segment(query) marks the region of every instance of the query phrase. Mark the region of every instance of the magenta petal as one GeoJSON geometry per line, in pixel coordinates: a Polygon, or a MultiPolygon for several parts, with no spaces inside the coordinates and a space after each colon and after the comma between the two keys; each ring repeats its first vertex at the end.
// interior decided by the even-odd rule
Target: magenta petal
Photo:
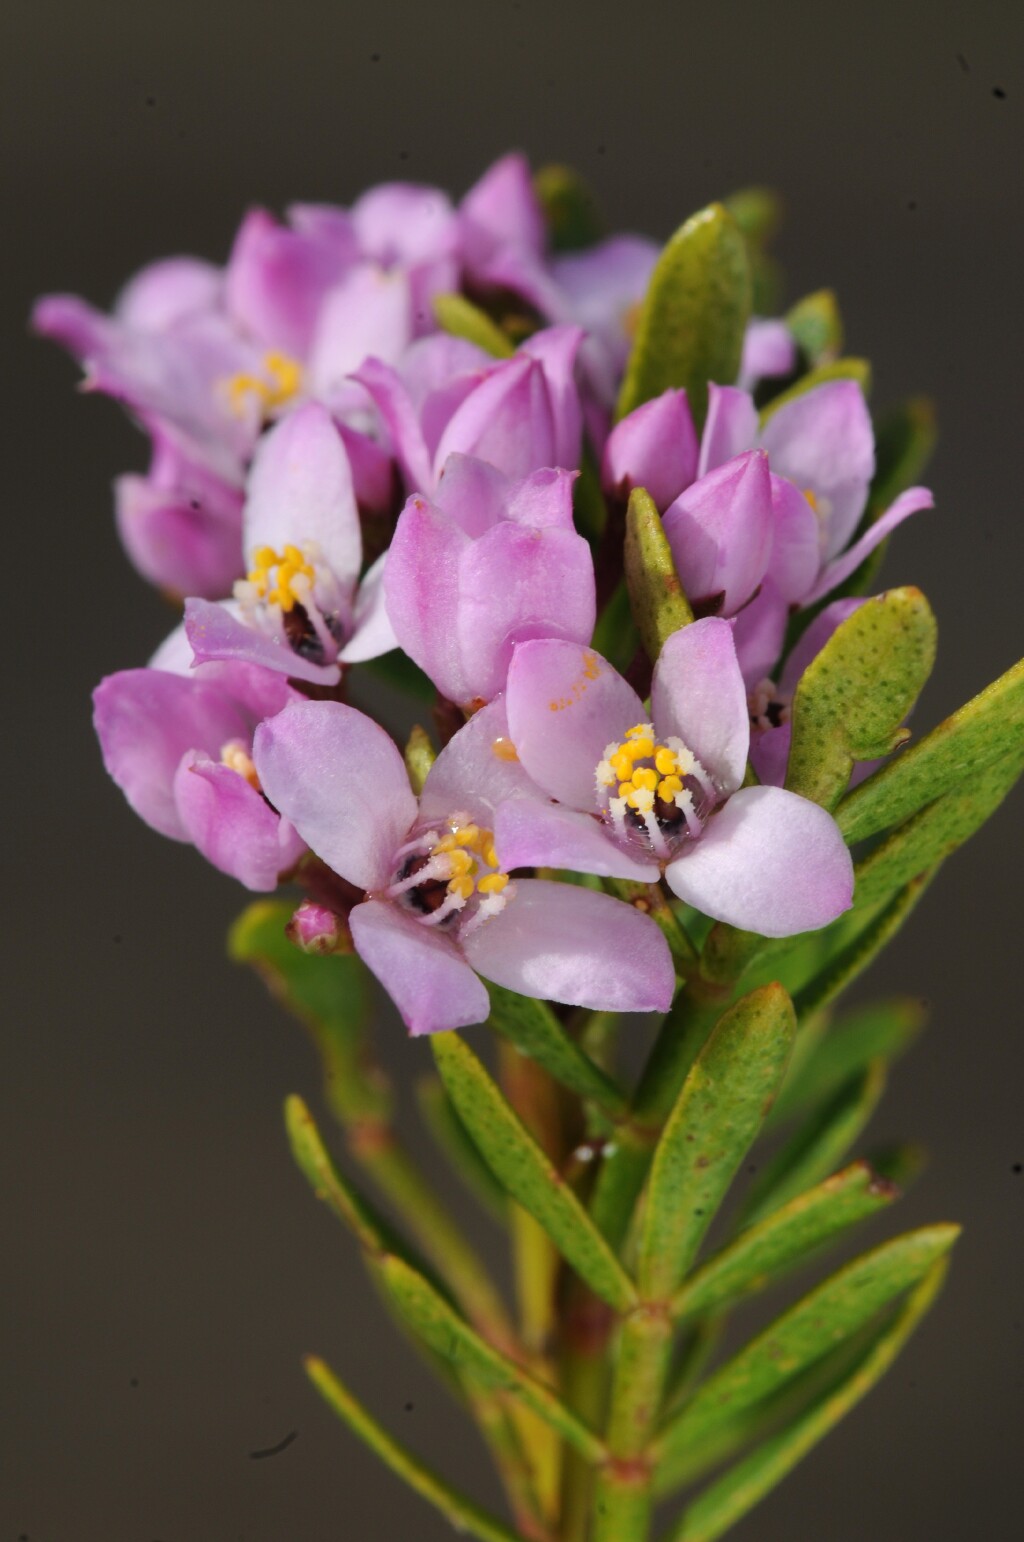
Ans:
{"type": "Polygon", "coordinates": [[[759,418],[752,398],[747,392],[735,387],[717,385],[712,382],[709,386],[708,409],[703,432],[697,474],[701,477],[742,453],[753,448],[757,442],[759,418]]]}
{"type": "Polygon", "coordinates": [[[547,867],[649,883],[657,882],[660,876],[657,864],[643,861],[620,846],[601,823],[591,815],[535,798],[517,798],[505,803],[498,809],[494,826],[497,853],[501,867],[507,871],[523,867],[547,867]]]}
{"type": "Polygon", "coordinates": [[[212,600],[226,596],[243,570],[240,499],[233,517],[224,517],[197,506],[198,500],[183,490],[167,490],[154,486],[150,479],[126,474],[115,481],[115,515],[119,535],[130,559],[142,576],[162,588],[178,595],[192,594],[212,600]]]}
{"type": "Polygon", "coordinates": [[[761,784],[782,788],[785,782],[792,735],[792,724],[787,722],[778,727],[751,732],[750,761],[761,784]]]}
{"type": "Polygon", "coordinates": [[[534,188],[528,162],[521,154],[511,153],[496,161],[464,196],[459,211],[464,230],[463,238],[467,263],[472,268],[478,267],[497,249],[507,248],[539,255],[543,250],[545,238],[544,218],[534,188]]]}
{"type": "Polygon", "coordinates": [[[742,789],[711,817],[702,836],[666,869],[666,879],[677,896],[717,920],[770,937],[787,936],[825,926],[852,905],[854,866],[832,815],[814,803],[776,787],[761,787],[742,789]]]}
{"type": "Polygon", "coordinates": [[[732,619],[734,644],[742,675],[748,688],[753,688],[766,677],[772,676],[783,649],[789,612],[789,607],[770,579],[766,578],[756,596],[732,619]]]}
{"type": "Polygon", "coordinates": [[[504,909],[467,936],[463,944],[466,959],[486,978],[521,994],[599,1010],[647,1012],[668,1010],[674,991],[674,972],[667,943],[653,920],[610,896],[569,884],[519,879],[504,909]]]}
{"type": "Polygon", "coordinates": [[[562,325],[548,328],[530,335],[520,347],[519,353],[538,360],[543,368],[553,418],[554,450],[552,457],[538,456],[535,463],[574,469],[579,463],[582,431],[582,412],[575,377],[576,360],[585,334],[580,327],[562,325]]]}
{"type": "Polygon", "coordinates": [[[595,772],[610,743],[619,743],[629,728],[647,720],[643,703],[629,684],[600,655],[585,646],[563,640],[537,640],[524,643],[515,650],[508,675],[506,702],[511,736],[524,768],[543,790],[567,806],[589,812],[597,807],[595,772]]]}
{"type": "Polygon", "coordinates": [[[494,367],[461,402],[447,422],[434,455],[434,466],[439,470],[453,451],[472,455],[495,465],[512,478],[525,476],[538,465],[556,464],[553,410],[542,365],[523,354],[494,367]]]}
{"type": "Polygon", "coordinates": [[[197,311],[211,310],[219,303],[223,285],[222,271],[212,264],[193,257],[168,258],[148,265],[130,279],[117,298],[115,309],[119,319],[128,325],[144,330],[159,332],[183,317],[197,311]]]}
{"type": "Polygon", "coordinates": [[[821,548],[818,520],[807,498],[791,482],[774,474],[771,478],[774,527],[769,572],[780,593],[789,602],[800,602],[811,588],[818,574],[821,548]]]}
{"type": "Polygon", "coordinates": [[[825,534],[824,556],[828,559],[843,549],[856,527],[864,507],[875,464],[873,430],[861,387],[852,380],[835,380],[808,391],[780,407],[767,420],[760,441],[769,454],[773,471],[793,482],[800,491],[813,491],[825,534]]]}
{"type": "Polygon", "coordinates": [[[430,492],[435,479],[433,468],[412,398],[404,382],[390,366],[375,358],[368,358],[352,376],[366,390],[375,405],[386,430],[393,453],[411,490],[430,492]]]}
{"type": "Polygon", "coordinates": [[[124,671],[104,679],[94,693],[94,721],[106,768],[137,814],[160,833],[181,841],[191,838],[179,814],[173,791],[175,773],[184,755],[195,748],[218,758],[224,744],[237,738],[247,742],[252,727],[239,707],[216,685],[153,669],[124,671]]]}
{"type": "Polygon", "coordinates": [[[354,610],[352,636],[339,653],[339,659],[345,663],[354,663],[376,658],[397,648],[399,644],[387,613],[383,581],[388,555],[386,551],[367,571],[358,589],[354,610]]]}
{"type": "Polygon", "coordinates": [[[486,1020],[490,1007],[487,991],[453,942],[394,904],[374,900],[355,906],[348,918],[356,950],[393,999],[408,1029],[413,1036],[459,1028],[486,1020]]]}
{"type": "Polygon", "coordinates": [[[573,487],[580,473],[576,470],[541,468],[510,487],[505,515],[520,525],[540,529],[556,527],[570,532],[574,532],[573,487]]]}
{"type": "Polygon", "coordinates": [[[767,456],[760,450],[740,455],[706,475],[681,494],[665,513],[664,526],[679,576],[691,602],[713,605],[721,614],[732,615],[751,597],[767,570],[771,549],[773,523],[770,476],[767,456]]]}
{"type": "Polygon", "coordinates": [[[335,421],[335,425],[344,446],[350,465],[356,501],[361,512],[377,515],[391,513],[396,501],[397,483],[396,471],[391,457],[385,449],[373,439],[343,423],[335,421]]]}
{"type": "Polygon", "coordinates": [[[389,551],[382,584],[388,618],[401,647],[451,701],[468,702],[474,696],[464,660],[459,632],[459,565],[463,552],[472,544],[459,527],[441,510],[417,495],[410,499],[399,519],[389,551]]]}
{"type": "Polygon", "coordinates": [[[927,488],[914,487],[903,492],[883,515],[874,522],[860,539],[844,553],[826,566],[816,583],[804,599],[805,606],[812,604],[843,582],[852,574],[871,551],[910,515],[934,506],[933,496],[927,488]]]}
{"type": "Polygon", "coordinates": [[[749,740],[749,714],[747,695],[736,654],[730,622],[716,618],[703,618],[675,632],[666,640],[655,668],[652,686],[652,712],[657,738],[677,736],[694,752],[721,792],[730,792],[739,786],[744,777],[749,740]]]}
{"type": "Polygon", "coordinates": [[[337,664],[317,665],[301,657],[283,642],[248,625],[235,613],[231,602],[215,603],[191,596],[185,602],[185,628],[197,665],[212,660],[231,660],[257,665],[294,678],[325,685],[337,684],[342,674],[337,664]]]}
{"type": "Polygon", "coordinates": [[[279,874],[293,867],[304,849],[304,843],[288,822],[281,819],[246,778],[227,766],[194,751],[184,756],[174,778],[174,792],[178,810],[189,838],[210,863],[254,891],[269,891],[276,888],[279,874]]]}
{"type": "Polygon", "coordinates": [[[341,276],[342,264],[337,254],[325,243],[279,225],[265,210],[254,209],[246,216],[238,232],[226,271],[225,299],[228,313],[243,329],[270,349],[279,349],[303,359],[309,350],[320,305],[329,287],[341,276]]]}
{"type": "Polygon", "coordinates": [[[280,552],[288,542],[299,547],[313,542],[335,578],[345,586],[354,585],[361,563],[361,532],[349,461],[340,436],[324,406],[310,401],[287,415],[267,433],[256,451],[243,518],[246,558],[264,545],[280,552]]]}
{"type": "Polygon", "coordinates": [[[510,478],[495,466],[473,456],[453,452],[442,465],[434,502],[466,535],[476,538],[506,517],[506,506],[511,486],[510,478]]]}
{"type": "Polygon", "coordinates": [[[369,892],[391,881],[393,856],[416,818],[417,808],[400,752],[384,730],[356,709],[332,701],[294,703],[256,729],[253,757],[262,787],[271,804],[289,819],[312,850],[345,879],[369,892]]]}
{"type": "Polygon", "coordinates": [[[511,744],[504,703],[499,699],[478,710],[440,752],[427,777],[420,799],[420,812],[422,821],[445,823],[456,813],[462,813],[472,821],[488,827],[493,827],[496,807],[510,799],[542,796],[518,760],[511,744]]]}
{"type": "Polygon", "coordinates": [[[606,490],[624,501],[635,487],[643,487],[663,513],[695,479],[698,456],[698,442],[685,391],[669,389],[634,410],[614,427],[605,445],[601,469],[602,483],[606,490]]]}
{"type": "Polygon", "coordinates": [[[389,183],[376,186],[361,196],[352,207],[350,216],[362,250],[384,265],[402,264],[408,266],[433,261],[453,253],[458,237],[456,216],[447,195],[434,187],[405,183],[389,183]]]}
{"type": "Polygon", "coordinates": [[[504,521],[464,548],[459,559],[458,635],[468,696],[456,698],[466,703],[476,699],[489,701],[504,688],[514,645],[532,638],[560,636],[582,644],[591,638],[595,620],[595,589],[593,565],[589,544],[572,530],[528,527],[504,521]]]}

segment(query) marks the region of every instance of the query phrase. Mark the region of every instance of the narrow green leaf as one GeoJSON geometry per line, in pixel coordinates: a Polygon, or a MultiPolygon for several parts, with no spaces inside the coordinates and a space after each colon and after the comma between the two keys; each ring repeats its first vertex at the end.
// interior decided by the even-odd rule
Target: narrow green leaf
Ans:
{"type": "Polygon", "coordinates": [[[433,302],[435,318],[442,331],[470,342],[496,358],[506,358],[514,353],[514,345],[497,324],[483,311],[462,295],[454,293],[436,295],[433,302]]]}
{"type": "Polygon", "coordinates": [[[884,1091],[885,1069],[883,1062],[874,1061],[860,1074],[850,1079],[814,1118],[810,1119],[763,1168],[751,1189],[743,1208],[744,1223],[750,1225],[775,1211],[785,1203],[834,1171],[868,1123],[884,1091]]]}
{"type": "Polygon", "coordinates": [[[871,372],[869,362],[859,357],[845,357],[818,366],[802,376],[793,385],[766,404],[761,413],[762,426],[782,406],[820,385],[836,379],[851,379],[857,382],[866,396],[870,392],[871,372]]]}
{"type": "Polygon", "coordinates": [[[996,810],[1024,771],[1024,739],[1005,758],[980,769],[970,768],[963,778],[961,791],[941,797],[905,822],[856,865],[856,904],[865,905],[875,904],[920,873],[935,867],[968,839],[996,810]]]}
{"type": "Polygon", "coordinates": [[[853,844],[901,822],[943,794],[969,793],[978,774],[1006,758],[1017,762],[1024,742],[1024,661],[1020,662],[923,738],[907,748],[898,758],[879,770],[843,799],[836,816],[848,843],[853,844]]]}
{"type": "Polygon", "coordinates": [[[618,1310],[628,1310],[637,1300],[635,1288],[612,1251],[558,1171],[525,1128],[475,1055],[453,1032],[432,1035],[431,1045],[441,1077],[463,1122],[484,1157],[508,1192],[536,1219],[579,1275],[599,1297],[618,1310]]]}
{"type": "Polygon", "coordinates": [[[714,1542],[754,1507],[880,1381],[935,1300],[947,1272],[948,1261],[941,1257],[928,1271],[893,1320],[880,1331],[855,1368],[799,1418],[770,1439],[698,1497],[686,1511],[680,1523],[668,1535],[665,1542],[714,1542]]]}
{"type": "Polygon", "coordinates": [[[458,1492],[426,1466],[377,1422],[321,1359],[309,1355],[304,1362],[308,1376],[325,1401],[343,1421],[402,1481],[439,1510],[457,1531],[471,1535],[481,1542],[520,1542],[521,1534],[515,1533],[458,1492]]]}
{"type": "Polygon", "coordinates": [[[688,220],[669,241],[657,263],[640,315],[635,343],[628,363],[618,407],[619,418],[670,387],[685,388],[697,427],[702,426],[706,410],[708,381],[731,384],[738,376],[744,335],[751,308],[751,282],[747,243],[732,215],[720,204],[712,204],[688,220]]]}
{"type": "Polygon", "coordinates": [[[787,1078],[773,1111],[773,1122],[781,1122],[804,1113],[835,1093],[841,1084],[862,1070],[869,1061],[877,1059],[890,1063],[904,1053],[920,1032],[926,1018],[922,1002],[912,998],[898,998],[861,1007],[824,1029],[811,1052],[787,1078]]]}
{"type": "Polygon", "coordinates": [[[863,1161],[858,1161],[796,1197],[759,1224],[749,1227],[711,1258],[686,1283],[673,1301],[673,1312],[680,1317],[691,1317],[725,1307],[757,1292],[833,1238],[892,1202],[900,1191],[863,1161]]]}
{"type": "Polygon", "coordinates": [[[552,251],[559,252],[583,250],[597,243],[603,235],[603,224],[594,195],[584,179],[571,167],[560,164],[549,164],[538,169],[533,178],[534,188],[544,213],[552,251]]]}
{"type": "Polygon", "coordinates": [[[483,1159],[458,1116],[443,1085],[432,1073],[417,1081],[416,1093],[421,1115],[436,1143],[447,1157],[454,1171],[493,1216],[503,1223],[508,1212],[505,1192],[483,1159]]]}
{"type": "Polygon", "coordinates": [[[792,704],[792,739],[785,786],[831,810],[846,790],[855,762],[885,757],[910,735],[903,725],[931,671],[934,662],[937,632],[934,617],[925,597],[917,588],[898,588],[867,601],[843,621],[802,674],[792,704]]]}
{"type": "Polygon", "coordinates": [[[294,1159],[316,1195],[354,1235],[370,1258],[378,1259],[389,1251],[408,1252],[390,1225],[351,1182],[338,1169],[327,1151],[308,1107],[298,1095],[291,1095],[285,1101],[285,1119],[287,1132],[294,1159]]]}
{"type": "Polygon", "coordinates": [[[915,397],[885,411],[875,424],[876,468],[869,495],[868,508],[868,522],[886,509],[900,493],[919,482],[933,453],[937,438],[937,428],[934,404],[927,397],[915,397]]]}
{"type": "Polygon", "coordinates": [[[488,989],[491,1001],[490,1027],[524,1054],[528,1055],[557,1081],[583,1098],[594,1102],[612,1119],[623,1117],[627,1108],[626,1096],[614,1083],[578,1046],[559,1022],[548,1004],[538,999],[525,997],[489,982],[488,989]]]}
{"type": "Polygon", "coordinates": [[[412,729],[404,751],[404,759],[413,792],[419,796],[436,756],[429,734],[417,723],[412,729]]]}
{"type": "Polygon", "coordinates": [[[652,664],[656,663],[662,647],[671,634],[693,621],[694,617],[677,572],[661,518],[653,501],[644,489],[636,488],[630,495],[627,511],[624,556],[626,580],[633,617],[643,645],[652,664]]]}
{"type": "Polygon", "coordinates": [[[843,327],[836,296],[830,289],[821,289],[802,298],[786,313],[785,322],[796,341],[804,358],[812,368],[835,361],[841,353],[843,342],[843,327]]]}
{"type": "Polygon", "coordinates": [[[725,206],[746,239],[754,245],[765,245],[773,239],[781,225],[783,210],[779,195],[772,189],[761,186],[752,186],[737,190],[723,200],[725,206]]]}
{"type": "Polygon", "coordinates": [[[783,1076],[795,1031],[795,1018],[789,998],[779,985],[769,985],[750,995],[724,1014],[691,1068],[654,1153],[638,1253],[637,1283],[644,1298],[657,1300],[671,1295],[678,1288],[732,1179],[764,1121],[783,1076]]]}
{"type": "Polygon", "coordinates": [[[402,1259],[392,1255],[382,1259],[378,1273],[401,1318],[433,1350],[462,1372],[468,1372],[477,1384],[514,1396],[572,1445],[585,1459],[596,1462],[606,1454],[602,1440],[569,1410],[549,1388],[485,1342],[423,1277],[402,1259]]]}
{"type": "Polygon", "coordinates": [[[382,1075],[367,1061],[364,1038],[370,1001],[366,969],[357,955],[314,955],[304,953],[289,941],[284,930],[294,907],[285,901],[259,900],[248,906],[233,924],[228,937],[229,957],[257,970],[276,998],[305,1025],[322,1060],[327,1098],[334,1113],[346,1124],[359,1119],[387,1119],[391,1109],[391,1093],[382,1075]]]}
{"type": "Polygon", "coordinates": [[[652,1455],[670,1465],[684,1453],[688,1465],[696,1465],[700,1451],[713,1448],[735,1419],[765,1400],[871,1321],[886,1305],[920,1282],[949,1250],[960,1231],[955,1225],[936,1225],[905,1234],[854,1260],[803,1298],[716,1371],[701,1386],[657,1438],[652,1455]]]}

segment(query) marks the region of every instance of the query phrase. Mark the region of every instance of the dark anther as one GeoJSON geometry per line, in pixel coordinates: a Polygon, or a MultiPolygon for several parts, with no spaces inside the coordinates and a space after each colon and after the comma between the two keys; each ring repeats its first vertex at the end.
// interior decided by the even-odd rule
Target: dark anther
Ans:
{"type": "MultiPolygon", "coordinates": [[[[405,898],[413,908],[427,915],[432,914],[440,908],[447,895],[447,885],[446,880],[430,879],[405,891],[405,898]]],[[[402,881],[413,876],[421,871],[428,865],[430,857],[420,854],[415,854],[406,859],[398,874],[398,880],[402,881]]]]}

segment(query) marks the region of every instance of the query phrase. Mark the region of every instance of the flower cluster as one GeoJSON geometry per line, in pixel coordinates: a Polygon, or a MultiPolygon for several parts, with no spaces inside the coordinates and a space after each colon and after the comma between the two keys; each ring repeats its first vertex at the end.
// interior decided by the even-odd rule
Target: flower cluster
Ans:
{"type": "Polygon", "coordinates": [[[96,724],[107,768],[139,815],[256,891],[294,880],[311,892],[292,933],[308,947],[343,935],[385,985],[414,1034],[482,1021],[490,1010],[482,978],[526,995],[603,1010],[667,1010],[676,980],[668,943],[649,913],[622,900],[622,881],[665,885],[673,898],[715,920],[772,937],[825,926],[852,904],[852,862],[831,814],[785,788],[789,703],[802,671],[860,600],[844,596],[820,608],[900,522],[932,501],[916,487],[865,521],[876,451],[861,385],[838,377],[762,404],[800,370],[797,341],[779,320],[750,321],[736,379],[711,382],[700,433],[685,390],[670,388],[614,422],[613,410],[658,248],[640,237],[614,236],[577,251],[554,253],[525,162],[511,155],[493,167],[457,206],[436,189],[388,184],[345,209],[301,204],[282,223],[260,210],[246,216],[224,268],[187,257],[156,263],[131,281],[108,316],[63,295],[40,301],[34,322],[80,358],[88,386],[122,400],[153,441],[150,472],[118,479],[117,520],[128,554],[145,577],[185,602],[183,620],[146,667],[110,676],[96,691],[96,724]],[[653,665],[619,674],[594,643],[606,605],[594,564],[622,579],[622,508],[638,487],[650,494],[695,619],[669,635],[653,665]],[[399,648],[437,690],[442,749],[414,792],[400,750],[382,727],[346,700],[354,670],[399,648]],[[438,322],[453,295],[474,324],[446,331],[438,322]],[[789,628],[815,610],[795,649],[789,628]]]}

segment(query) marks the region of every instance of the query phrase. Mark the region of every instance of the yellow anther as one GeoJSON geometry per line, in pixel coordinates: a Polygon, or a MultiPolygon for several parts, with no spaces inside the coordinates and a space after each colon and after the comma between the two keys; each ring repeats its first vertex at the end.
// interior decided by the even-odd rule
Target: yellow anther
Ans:
{"type": "Polygon", "coordinates": [[[609,763],[616,777],[621,781],[628,781],[632,774],[633,758],[625,748],[620,748],[610,759],[609,763]]]}
{"type": "Polygon", "coordinates": [[[464,900],[470,899],[474,891],[473,879],[468,876],[458,876],[451,879],[447,886],[447,893],[457,895],[464,900]]]}
{"type": "Polygon", "coordinates": [[[804,490],[804,496],[815,514],[819,513],[819,506],[817,497],[812,489],[808,488],[804,490]]]}
{"type": "Polygon", "coordinates": [[[312,583],[315,578],[314,569],[306,557],[296,546],[288,544],[281,555],[269,546],[260,547],[254,554],[254,566],[247,576],[259,596],[279,605],[287,613],[303,598],[295,589],[295,580],[300,577],[312,583]]]}
{"type": "Polygon", "coordinates": [[[635,760],[650,758],[655,752],[655,741],[649,736],[645,736],[633,740],[625,747],[635,760]]]}
{"type": "Polygon", "coordinates": [[[254,563],[258,569],[267,570],[277,564],[280,559],[272,547],[265,545],[257,550],[254,556],[254,563]]]}
{"type": "Polygon", "coordinates": [[[488,866],[493,868],[498,866],[498,859],[495,846],[492,841],[482,852],[483,860],[488,866]]]}
{"type": "Polygon", "coordinates": [[[658,781],[657,773],[651,767],[640,767],[633,771],[632,780],[633,786],[637,788],[643,788],[653,791],[658,781]]]}
{"type": "Polygon", "coordinates": [[[256,790],[260,790],[259,780],[254,763],[245,746],[240,740],[231,740],[223,745],[221,751],[221,763],[239,774],[256,790]]]}
{"type": "Polygon", "coordinates": [[[618,797],[628,799],[634,791],[633,782],[624,780],[620,782],[618,789],[618,797]]]}
{"type": "Polygon", "coordinates": [[[510,881],[508,875],[503,873],[493,873],[480,880],[477,885],[478,890],[484,894],[494,894],[502,892],[510,881]]]}
{"type": "Polygon", "coordinates": [[[450,834],[441,838],[432,848],[432,853],[436,854],[453,852],[456,848],[455,836],[450,834]]]}
{"type": "Polygon", "coordinates": [[[648,813],[653,809],[654,801],[653,789],[632,787],[626,798],[628,806],[641,813],[648,813]]]}
{"type": "Polygon", "coordinates": [[[457,878],[472,873],[476,865],[472,856],[468,851],[455,849],[448,854],[448,867],[451,874],[457,878]]]}
{"type": "Polygon", "coordinates": [[[460,827],[454,833],[454,839],[458,847],[467,847],[478,850],[481,838],[481,832],[479,827],[473,824],[460,827]]]}
{"type": "Polygon", "coordinates": [[[651,732],[650,725],[642,723],[632,727],[626,731],[625,738],[628,740],[632,740],[649,737],[651,732]]]}
{"type": "Polygon", "coordinates": [[[302,370],[300,365],[288,356],[278,352],[269,352],[262,360],[265,377],[242,372],[228,378],[224,383],[230,408],[239,417],[245,412],[247,398],[254,397],[264,417],[287,404],[302,388],[302,370]]]}
{"type": "Polygon", "coordinates": [[[669,776],[677,771],[677,763],[675,753],[664,746],[660,746],[654,756],[655,767],[662,776],[669,776]]]}
{"type": "Polygon", "coordinates": [[[673,801],[676,795],[683,791],[683,783],[679,777],[674,775],[663,778],[659,783],[657,789],[658,797],[667,802],[673,801]]]}

